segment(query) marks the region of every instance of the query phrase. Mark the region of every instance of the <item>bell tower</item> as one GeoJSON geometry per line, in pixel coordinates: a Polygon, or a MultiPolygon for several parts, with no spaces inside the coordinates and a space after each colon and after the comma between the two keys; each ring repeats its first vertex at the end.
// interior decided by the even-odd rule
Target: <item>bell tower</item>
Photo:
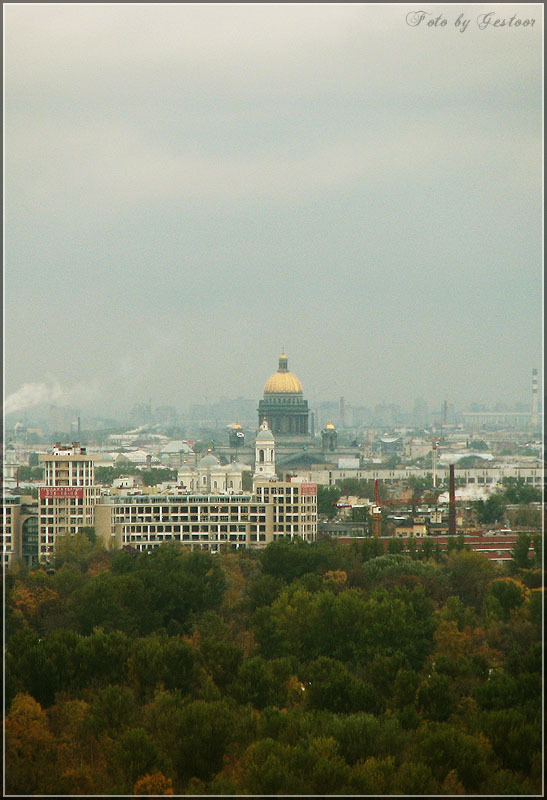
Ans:
{"type": "Polygon", "coordinates": [[[254,479],[277,480],[275,469],[275,440],[266,420],[264,419],[259,429],[255,443],[255,464],[254,479]]]}

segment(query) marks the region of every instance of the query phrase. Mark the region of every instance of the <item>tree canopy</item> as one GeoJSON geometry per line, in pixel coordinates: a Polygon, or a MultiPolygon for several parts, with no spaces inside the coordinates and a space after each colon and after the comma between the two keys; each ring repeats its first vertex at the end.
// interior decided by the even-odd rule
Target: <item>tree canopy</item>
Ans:
{"type": "Polygon", "coordinates": [[[459,544],[444,559],[424,545],[408,556],[373,539],[345,544],[327,539],[311,544],[277,541],[261,551],[212,554],[164,545],[149,553],[102,551],[88,530],[60,546],[53,575],[40,568],[7,574],[6,586],[6,786],[8,793],[26,795],[255,795],[282,794],[341,795],[540,794],[542,773],[542,580],[540,540],[529,553],[530,537],[518,541],[511,565],[501,567],[459,544]]]}

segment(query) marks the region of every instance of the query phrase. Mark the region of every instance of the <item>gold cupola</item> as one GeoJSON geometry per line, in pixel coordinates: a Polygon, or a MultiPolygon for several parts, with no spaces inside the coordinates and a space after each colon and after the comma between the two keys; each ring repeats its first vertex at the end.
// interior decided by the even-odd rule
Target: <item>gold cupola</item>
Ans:
{"type": "Polygon", "coordinates": [[[278,371],[270,376],[265,385],[264,390],[264,395],[277,394],[303,394],[302,386],[297,376],[292,373],[288,370],[288,359],[285,353],[282,353],[279,358],[279,364],[278,371]]]}

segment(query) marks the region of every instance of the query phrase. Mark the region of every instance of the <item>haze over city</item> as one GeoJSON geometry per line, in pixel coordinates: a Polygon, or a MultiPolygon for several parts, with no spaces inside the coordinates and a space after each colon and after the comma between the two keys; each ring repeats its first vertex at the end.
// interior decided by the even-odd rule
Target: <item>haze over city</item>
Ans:
{"type": "Polygon", "coordinates": [[[408,24],[409,5],[132,5],[8,4],[5,8],[6,203],[5,336],[6,414],[53,402],[107,413],[148,399],[181,407],[225,397],[258,398],[284,347],[311,403],[344,395],[358,405],[398,401],[406,406],[422,396],[435,408],[448,398],[455,403],[529,400],[531,369],[541,369],[542,302],[541,297],[542,10],[539,5],[515,6],[522,18],[537,18],[535,26],[479,29],[475,18],[487,11],[508,17],[506,6],[433,6],[449,23],[444,27],[408,24]],[[461,10],[472,20],[463,33],[453,24],[461,10]]]}

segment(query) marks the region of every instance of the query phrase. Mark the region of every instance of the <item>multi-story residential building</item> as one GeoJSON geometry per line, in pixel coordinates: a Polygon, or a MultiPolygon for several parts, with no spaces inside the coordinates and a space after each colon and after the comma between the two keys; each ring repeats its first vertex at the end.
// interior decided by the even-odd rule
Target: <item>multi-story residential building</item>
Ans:
{"type": "Polygon", "coordinates": [[[272,508],[272,541],[285,538],[292,539],[299,536],[306,541],[315,541],[317,533],[317,488],[315,484],[289,481],[290,482],[254,482],[254,488],[258,499],[263,502],[268,509],[272,508]]]}
{"type": "Polygon", "coordinates": [[[20,557],[18,537],[17,535],[18,525],[18,520],[20,513],[20,497],[7,495],[2,498],[2,526],[0,532],[0,541],[2,548],[2,563],[4,567],[10,567],[16,558],[20,557]]]}
{"type": "Polygon", "coordinates": [[[5,567],[11,567],[14,562],[22,560],[29,566],[35,565],[38,560],[38,525],[37,502],[32,496],[6,493],[2,499],[2,521],[0,531],[0,543],[2,550],[2,562],[5,567]]]}
{"type": "Polygon", "coordinates": [[[45,486],[40,487],[39,520],[40,546],[40,560],[46,560],[53,551],[57,537],[66,534],[75,533],[82,527],[94,525],[94,511],[100,492],[99,487],[95,485],[94,462],[96,455],[88,454],[85,447],[81,447],[79,441],[68,445],[56,444],[51,454],[40,455],[39,459],[44,465],[45,486]]]}
{"type": "Polygon", "coordinates": [[[270,542],[282,537],[300,537],[306,541],[315,541],[317,530],[316,486],[288,482],[256,484],[254,493],[218,494],[182,493],[180,489],[168,494],[132,494],[104,496],[95,507],[95,532],[109,548],[116,549],[129,546],[141,551],[156,548],[165,542],[178,542],[191,548],[216,552],[223,549],[236,549],[264,547],[270,542]]]}

